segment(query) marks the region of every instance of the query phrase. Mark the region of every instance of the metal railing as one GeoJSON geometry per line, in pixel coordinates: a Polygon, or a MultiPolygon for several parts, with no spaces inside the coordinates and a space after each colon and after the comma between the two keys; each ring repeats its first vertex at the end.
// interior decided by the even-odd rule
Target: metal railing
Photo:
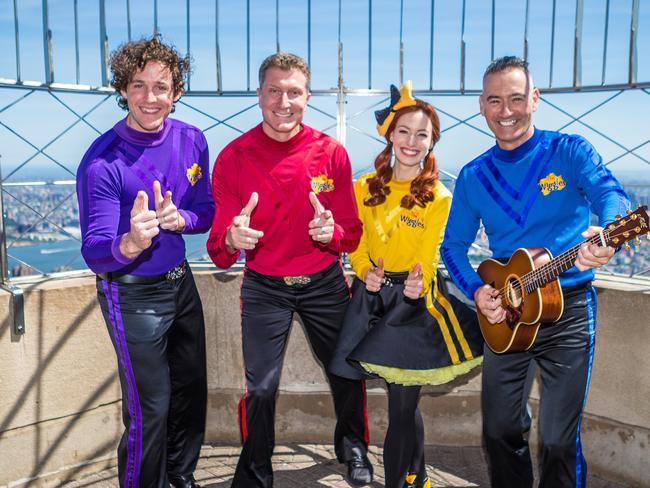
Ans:
{"type": "MultiPolygon", "coordinates": [[[[306,57],[312,67],[329,59],[329,67],[337,72],[336,80],[315,76],[309,112],[319,119],[315,127],[332,134],[353,151],[361,139],[378,148],[384,142],[375,134],[371,111],[387,103],[387,78],[396,83],[415,73],[415,95],[430,101],[450,96],[476,97],[481,85],[480,69],[497,55],[516,54],[531,60],[546,109],[563,116],[564,121],[549,128],[561,130],[571,127],[591,132],[617,150],[606,162],[607,166],[630,158],[643,167],[650,163],[647,155],[650,138],[631,144],[589,121],[592,116],[616,105],[624,94],[633,92],[642,101],[650,94],[650,60],[638,59],[639,39],[650,39],[650,14],[643,14],[640,0],[632,0],[627,9],[621,2],[591,2],[584,0],[560,4],[555,0],[521,3],[521,9],[507,9],[497,0],[469,6],[465,0],[457,3],[454,19],[449,18],[450,3],[416,0],[351,2],[261,0],[197,2],[153,2],[149,28],[140,4],[99,1],[95,3],[41,1],[40,13],[12,0],[4,26],[14,34],[6,36],[7,54],[13,52],[14,68],[0,64],[0,128],[29,153],[21,158],[4,156],[2,181],[2,240],[0,248],[1,285],[11,288],[10,261],[43,275],[52,273],[16,256],[17,246],[43,225],[73,241],[79,238],[53,217],[63,208],[75,207],[73,166],[56,155],[54,149],[82,126],[91,134],[80,147],[77,162],[92,139],[102,132],[99,113],[105,110],[113,92],[108,83],[108,55],[119,43],[144,35],[161,32],[188,52],[211,45],[209,61],[216,69],[206,85],[205,78],[188,76],[186,94],[177,107],[201,122],[196,124],[209,136],[219,132],[217,147],[252,125],[243,121],[255,106],[255,82],[251,79],[261,55],[271,50],[291,49],[306,57]],[[73,120],[60,126],[48,140],[39,143],[14,125],[7,114],[16,112],[35,98],[63,110],[73,120]],[[31,81],[25,78],[26,50],[23,26],[40,17],[43,79],[31,81]],[[552,97],[558,93],[608,92],[577,114],[552,97]],[[21,194],[37,185],[56,189],[67,188],[56,203],[44,209],[21,194]],[[57,178],[19,178],[25,167],[40,159],[49,161],[62,174],[57,178]],[[32,220],[8,237],[5,218],[8,206],[20,206],[32,213],[32,220]],[[239,22],[243,57],[237,66],[229,69],[227,59],[235,21],[239,22]],[[219,117],[203,105],[214,96],[240,103],[219,117]],[[89,17],[95,18],[93,56],[88,56],[89,38],[82,33],[89,17]],[[91,96],[93,101],[81,111],[68,101],[68,95],[91,96]],[[55,17],[73,27],[73,34],[58,40],[55,17]],[[519,36],[503,38],[501,24],[524,26],[519,36]],[[557,50],[568,23],[572,28],[571,49],[557,50]],[[305,27],[304,38],[284,40],[297,21],[305,27]],[[445,58],[447,39],[456,38],[457,58],[445,58]],[[175,13],[175,26],[163,26],[163,13],[175,13]],[[228,78],[240,80],[241,88],[226,88],[228,78]],[[350,111],[349,102],[368,99],[366,104],[350,111]],[[620,60],[621,35],[625,35],[625,61],[620,60]],[[267,33],[262,46],[253,34],[260,30],[267,33]],[[321,46],[326,40],[335,48],[327,52],[321,46]],[[610,52],[618,48],[618,55],[614,63],[610,52]],[[201,32],[201,42],[196,41],[194,29],[201,32]],[[480,43],[475,36],[477,29],[483,32],[480,43]],[[255,16],[260,8],[271,15],[255,16]],[[384,66],[393,66],[388,77],[384,66]],[[562,80],[558,73],[572,73],[562,80]],[[592,45],[603,46],[597,54],[592,45]],[[444,68],[451,64],[456,74],[444,68]]],[[[468,113],[435,104],[445,120],[443,134],[468,129],[489,144],[492,138],[477,110],[468,113]]],[[[34,120],[33,132],[54,121],[44,117],[34,120]]],[[[355,176],[369,170],[371,165],[355,166],[355,176]]],[[[633,272],[643,276],[650,270],[642,266],[633,272]]],[[[442,171],[447,178],[455,178],[453,171],[442,171]]],[[[477,152],[461,156],[468,162],[477,152]]],[[[32,48],[28,56],[39,56],[32,48]]],[[[28,40],[33,44],[33,29],[28,40]]]]}

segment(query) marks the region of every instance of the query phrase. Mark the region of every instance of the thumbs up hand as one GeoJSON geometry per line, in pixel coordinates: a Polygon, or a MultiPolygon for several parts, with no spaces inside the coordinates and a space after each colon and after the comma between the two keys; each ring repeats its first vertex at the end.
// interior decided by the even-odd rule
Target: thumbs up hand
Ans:
{"type": "Polygon", "coordinates": [[[255,248],[259,240],[265,234],[261,231],[250,228],[250,217],[253,211],[257,207],[259,197],[257,193],[253,191],[246,206],[241,210],[240,214],[234,217],[232,223],[227,232],[225,240],[229,250],[232,254],[237,250],[243,249],[250,250],[255,248]]]}
{"type": "Polygon", "coordinates": [[[366,273],[364,277],[364,281],[366,285],[366,289],[371,292],[377,292],[380,290],[384,280],[384,265],[383,258],[380,257],[378,260],[378,265],[369,269],[366,273]]]}
{"type": "Polygon", "coordinates": [[[120,250],[125,257],[133,258],[139,255],[143,251],[151,246],[152,240],[159,232],[159,223],[156,217],[156,212],[148,209],[148,197],[145,191],[139,191],[135,199],[131,212],[130,227],[130,231],[123,236],[120,242],[120,250]]]}
{"type": "Polygon", "coordinates": [[[185,226],[185,221],[183,217],[179,212],[172,200],[172,191],[167,191],[163,197],[160,184],[157,180],[153,182],[153,189],[155,205],[155,210],[156,216],[159,222],[160,228],[174,232],[181,232],[185,226]]]}
{"type": "Polygon", "coordinates": [[[409,273],[408,277],[405,281],[404,295],[408,298],[414,299],[418,299],[423,289],[423,279],[422,266],[420,262],[418,262],[409,273]]]}
{"type": "Polygon", "coordinates": [[[314,217],[309,223],[309,234],[314,241],[324,244],[328,243],[332,240],[334,231],[334,219],[331,211],[324,209],[317,196],[314,192],[310,192],[309,197],[310,202],[314,210],[314,217]]]}

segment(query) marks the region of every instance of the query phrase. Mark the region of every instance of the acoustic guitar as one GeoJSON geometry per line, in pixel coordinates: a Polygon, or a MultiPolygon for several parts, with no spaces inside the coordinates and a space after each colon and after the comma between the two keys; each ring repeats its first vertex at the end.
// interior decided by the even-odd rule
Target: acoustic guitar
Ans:
{"type": "MultiPolygon", "coordinates": [[[[499,295],[506,313],[506,320],[492,325],[481,312],[477,311],[480,328],[486,342],[492,351],[499,353],[522,351],[529,349],[534,342],[542,322],[556,322],[562,315],[564,307],[562,291],[558,276],[573,266],[580,247],[584,242],[606,246],[616,247],[624,245],[627,251],[631,248],[627,241],[634,239],[639,244],[639,236],[649,233],[649,220],[646,206],[640,206],[633,212],[628,210],[628,215],[624,217],[617,216],[617,220],[608,225],[599,233],[555,257],[545,248],[521,248],[514,252],[506,265],[489,258],[478,266],[478,272],[483,282],[499,290],[499,295]]],[[[645,236],[650,240],[650,234],[645,236]]]]}

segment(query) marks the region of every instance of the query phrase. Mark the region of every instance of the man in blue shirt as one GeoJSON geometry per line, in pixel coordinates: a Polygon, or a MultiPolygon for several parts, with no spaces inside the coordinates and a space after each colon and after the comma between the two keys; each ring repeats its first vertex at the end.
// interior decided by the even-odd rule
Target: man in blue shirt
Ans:
{"type": "Polygon", "coordinates": [[[111,57],[112,84],[118,93],[118,103],[128,114],[91,145],[80,164],[77,175],[77,191],[82,239],[82,254],[89,268],[97,274],[98,299],[117,356],[122,394],[124,432],[118,448],[118,466],[120,487],[195,488],[193,473],[199,458],[205,427],[207,392],[204,321],[201,301],[185,256],[184,234],[205,232],[209,229],[214,212],[210,183],[207,141],[199,129],[168,117],[183,92],[189,60],[156,37],[122,45],[111,57]]]}
{"type": "MultiPolygon", "coordinates": [[[[483,283],[470,264],[467,254],[482,221],[494,259],[507,260],[517,248],[546,248],[556,256],[599,232],[600,227],[589,226],[591,212],[597,214],[602,227],[628,210],[629,201],[621,186],[604,165],[600,156],[586,140],[579,136],[539,130],[533,126],[532,116],[539,104],[540,94],[534,86],[527,62],[515,57],[505,57],[493,61],[484,74],[480,110],[496,140],[496,145],[466,165],[458,176],[441,255],[453,280],[477,306],[490,323],[502,322],[507,317],[497,289],[483,283]]],[[[586,466],[580,443],[580,422],[592,365],[595,335],[596,295],[591,285],[595,269],[605,265],[615,253],[613,248],[582,244],[572,268],[559,275],[564,297],[564,311],[559,321],[541,326],[534,344],[528,351],[496,354],[485,346],[482,385],[483,429],[488,455],[492,487],[524,488],[533,486],[532,463],[521,417],[525,393],[525,381],[531,360],[537,364],[541,375],[540,434],[540,488],[583,487],[586,481],[586,466]]]]}

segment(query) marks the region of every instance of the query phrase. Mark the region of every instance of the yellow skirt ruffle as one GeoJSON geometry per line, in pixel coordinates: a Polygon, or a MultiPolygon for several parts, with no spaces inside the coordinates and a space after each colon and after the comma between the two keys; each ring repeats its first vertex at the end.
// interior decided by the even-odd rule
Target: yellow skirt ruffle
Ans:
{"type": "Polygon", "coordinates": [[[364,369],[370,373],[378,375],[390,383],[399,384],[406,386],[425,385],[438,385],[448,383],[457,377],[467,373],[482,363],[483,357],[479,357],[446,367],[424,370],[403,369],[362,362],[360,363],[364,369]]]}

